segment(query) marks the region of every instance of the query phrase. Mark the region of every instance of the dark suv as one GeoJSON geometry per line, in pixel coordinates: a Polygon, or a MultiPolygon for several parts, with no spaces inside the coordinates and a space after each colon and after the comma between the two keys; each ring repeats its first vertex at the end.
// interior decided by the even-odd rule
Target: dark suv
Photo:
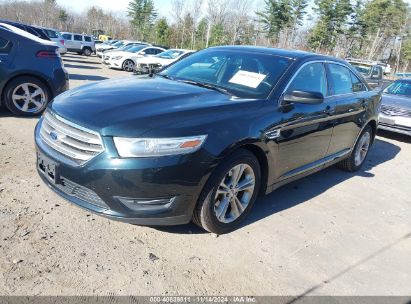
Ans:
{"type": "Polygon", "coordinates": [[[60,93],[68,89],[68,75],[63,66],[60,56],[54,43],[45,41],[10,25],[0,23],[0,105],[4,105],[12,112],[17,115],[21,115],[30,116],[40,114],[46,107],[48,102],[60,93]]]}
{"type": "Polygon", "coordinates": [[[345,61],[309,53],[266,48],[233,46],[212,48],[200,51],[170,66],[156,75],[109,80],[68,91],[56,98],[36,127],[35,138],[38,154],[37,168],[43,180],[61,196],[82,207],[107,217],[127,222],[146,225],[170,225],[187,223],[192,220],[208,231],[222,233],[232,230],[248,215],[258,195],[270,192],[285,184],[334,164],[348,171],[355,171],[360,169],[374,140],[381,97],[379,93],[370,90],[360,75],[345,61]]]}

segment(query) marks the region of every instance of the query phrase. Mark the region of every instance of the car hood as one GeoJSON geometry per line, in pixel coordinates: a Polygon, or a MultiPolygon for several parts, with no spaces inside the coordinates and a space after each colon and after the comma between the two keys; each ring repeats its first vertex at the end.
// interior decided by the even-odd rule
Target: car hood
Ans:
{"type": "MultiPolygon", "coordinates": [[[[120,78],[108,80],[82,86],[59,95],[50,105],[51,110],[60,116],[72,122],[100,133],[107,136],[115,136],[132,137],[139,136],[151,130],[162,128],[170,131],[174,125],[179,125],[179,134],[184,134],[184,127],[188,134],[196,132],[196,128],[218,121],[218,116],[225,115],[225,120],[234,115],[245,115],[249,110],[244,108],[245,103],[255,105],[255,100],[240,100],[219,92],[180,82],[165,79],[161,77],[143,77],[133,76],[128,78],[120,78]]],[[[197,132],[202,132],[198,128],[197,132]]]]}
{"type": "Polygon", "coordinates": [[[390,106],[394,107],[398,107],[409,110],[411,111],[411,98],[409,97],[402,96],[398,95],[388,94],[384,93],[382,96],[382,105],[390,106]]]}

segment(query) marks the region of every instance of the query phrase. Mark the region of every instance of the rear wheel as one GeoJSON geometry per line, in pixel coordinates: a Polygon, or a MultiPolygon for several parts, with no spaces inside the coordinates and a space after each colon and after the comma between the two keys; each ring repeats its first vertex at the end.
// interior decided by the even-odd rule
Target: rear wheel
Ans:
{"type": "Polygon", "coordinates": [[[92,52],[93,51],[89,48],[84,48],[83,51],[83,55],[87,56],[91,56],[92,52]]]}
{"type": "Polygon", "coordinates": [[[354,172],[359,170],[362,166],[369,152],[372,142],[372,137],[373,133],[372,128],[368,125],[364,129],[359,137],[349,158],[346,159],[338,163],[338,167],[342,169],[350,172],[354,172]]]}
{"type": "Polygon", "coordinates": [[[122,67],[123,70],[128,72],[132,72],[134,71],[134,67],[135,65],[133,61],[128,59],[124,61],[122,67]]]}
{"type": "Polygon", "coordinates": [[[25,116],[32,116],[40,114],[46,107],[51,95],[47,87],[43,82],[36,78],[28,76],[22,76],[24,77],[19,77],[13,80],[6,86],[5,93],[5,104],[8,109],[16,115],[25,116]]]}
{"type": "Polygon", "coordinates": [[[253,154],[246,150],[238,150],[223,163],[218,167],[208,181],[199,198],[198,203],[193,215],[193,221],[206,230],[217,234],[221,234],[229,232],[235,229],[248,215],[258,195],[261,181],[261,172],[258,160],[253,154]]]}

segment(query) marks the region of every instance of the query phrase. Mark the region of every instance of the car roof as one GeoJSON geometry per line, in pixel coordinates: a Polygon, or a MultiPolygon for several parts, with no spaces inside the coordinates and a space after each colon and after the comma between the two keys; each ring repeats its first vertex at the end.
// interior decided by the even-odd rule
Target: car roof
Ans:
{"type": "Polygon", "coordinates": [[[6,23],[0,22],[0,26],[10,31],[17,35],[25,38],[42,44],[47,45],[55,46],[55,43],[51,41],[42,39],[39,37],[32,34],[13,25],[6,23]]]}
{"type": "Polygon", "coordinates": [[[284,57],[294,60],[308,59],[327,60],[339,62],[346,64],[348,63],[344,60],[329,56],[314,53],[305,51],[295,50],[289,50],[269,47],[259,46],[220,46],[216,47],[209,48],[211,49],[218,49],[237,50],[251,52],[256,52],[284,57]]]}

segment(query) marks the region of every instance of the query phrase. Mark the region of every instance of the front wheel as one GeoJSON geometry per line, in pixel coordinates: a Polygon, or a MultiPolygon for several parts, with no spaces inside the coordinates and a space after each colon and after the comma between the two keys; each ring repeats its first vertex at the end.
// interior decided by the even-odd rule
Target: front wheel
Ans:
{"type": "Polygon", "coordinates": [[[246,150],[238,150],[216,169],[208,181],[199,198],[198,203],[193,215],[193,222],[208,231],[213,233],[220,234],[226,233],[235,229],[248,215],[259,193],[261,181],[261,171],[259,163],[256,157],[250,152],[246,150]]]}
{"type": "Polygon", "coordinates": [[[126,60],[125,60],[122,66],[122,68],[123,70],[128,72],[132,72],[134,71],[134,67],[135,65],[133,61],[128,59],[126,60]]]}
{"type": "Polygon", "coordinates": [[[364,129],[359,137],[349,158],[346,159],[338,163],[338,167],[346,171],[353,172],[358,171],[362,166],[369,152],[369,150],[372,144],[372,137],[373,133],[372,128],[368,125],[364,129]]]}

